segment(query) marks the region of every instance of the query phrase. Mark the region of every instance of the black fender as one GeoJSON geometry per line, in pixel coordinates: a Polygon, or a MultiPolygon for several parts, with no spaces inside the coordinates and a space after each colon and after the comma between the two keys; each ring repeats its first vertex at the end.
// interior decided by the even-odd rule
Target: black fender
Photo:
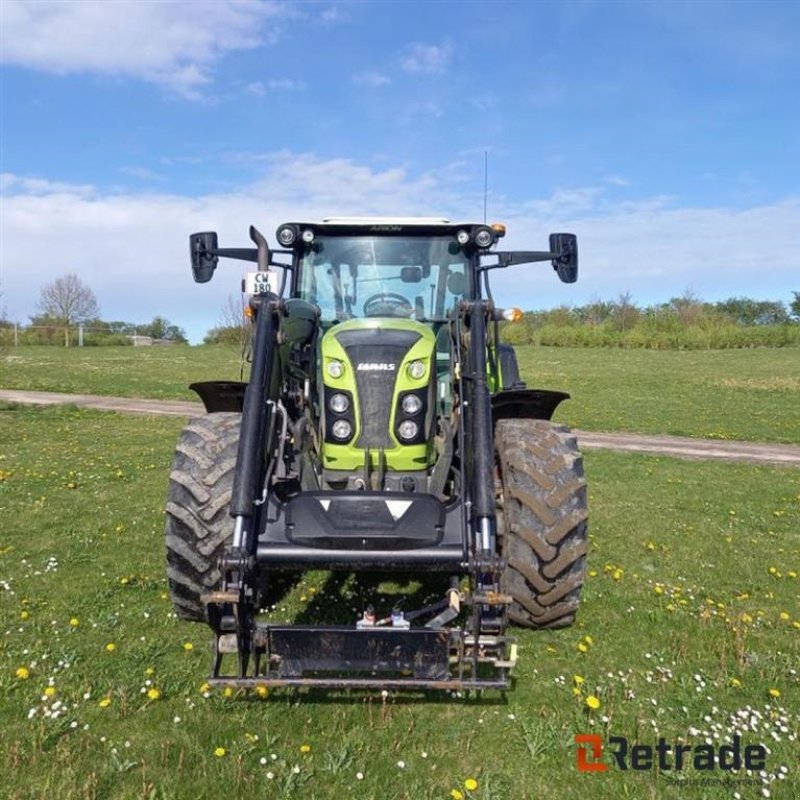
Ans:
{"type": "Polygon", "coordinates": [[[571,396],[567,393],[556,391],[537,389],[512,389],[498,392],[492,396],[492,417],[494,422],[500,419],[532,418],[550,420],[555,410],[560,403],[571,396]]]}
{"type": "Polygon", "coordinates": [[[243,409],[245,391],[248,383],[228,381],[208,381],[192,383],[189,388],[198,394],[204,405],[207,413],[228,412],[236,412],[241,413],[243,409]]]}

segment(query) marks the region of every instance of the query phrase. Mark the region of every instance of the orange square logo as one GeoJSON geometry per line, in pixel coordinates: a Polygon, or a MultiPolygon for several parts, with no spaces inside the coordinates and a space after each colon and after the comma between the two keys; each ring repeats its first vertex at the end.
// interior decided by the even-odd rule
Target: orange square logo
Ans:
{"type": "Polygon", "coordinates": [[[603,753],[603,745],[601,736],[596,734],[576,734],[574,738],[575,742],[578,746],[577,753],[577,767],[579,771],[586,772],[602,772],[607,771],[608,766],[600,761],[603,753]],[[589,760],[589,753],[587,745],[591,747],[591,760],[589,760]]]}

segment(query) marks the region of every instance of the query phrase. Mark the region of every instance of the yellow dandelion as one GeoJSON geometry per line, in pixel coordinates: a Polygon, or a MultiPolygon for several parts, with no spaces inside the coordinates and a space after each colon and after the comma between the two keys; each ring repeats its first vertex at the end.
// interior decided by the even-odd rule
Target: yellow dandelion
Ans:
{"type": "Polygon", "coordinates": [[[30,672],[28,668],[23,665],[16,670],[15,674],[18,679],[23,680],[27,680],[30,676],[30,672]]]}
{"type": "Polygon", "coordinates": [[[588,571],[588,577],[596,577],[598,573],[597,572],[597,571],[593,569],[588,571]]]}
{"type": "Polygon", "coordinates": [[[56,695],[57,691],[55,687],[53,686],[49,686],[44,689],[44,694],[48,697],[52,697],[56,695]]]}
{"type": "Polygon", "coordinates": [[[583,676],[576,674],[577,675],[573,675],[573,682],[578,686],[582,685],[585,681],[585,679],[583,676]]]}
{"type": "Polygon", "coordinates": [[[193,650],[193,643],[188,641],[183,644],[183,649],[188,652],[189,651],[193,650]]]}
{"type": "Polygon", "coordinates": [[[116,644],[112,642],[111,642],[107,644],[106,644],[105,648],[107,652],[111,653],[115,651],[116,649],[116,644]]]}
{"type": "Polygon", "coordinates": [[[735,688],[740,688],[742,684],[740,680],[736,678],[732,678],[730,681],[730,685],[735,688]]]}
{"type": "Polygon", "coordinates": [[[229,698],[233,697],[234,691],[232,687],[225,687],[224,691],[223,692],[224,697],[229,698]]]}
{"type": "Polygon", "coordinates": [[[580,696],[582,692],[581,688],[577,686],[573,686],[572,688],[572,692],[574,696],[580,696]]]}
{"type": "Polygon", "coordinates": [[[464,786],[468,791],[472,791],[476,790],[478,786],[478,782],[473,778],[467,778],[464,782],[464,786]]]}
{"type": "Polygon", "coordinates": [[[586,644],[590,646],[593,644],[593,640],[591,636],[590,635],[586,635],[583,640],[586,644]]]}
{"type": "Polygon", "coordinates": [[[770,687],[769,692],[770,697],[775,698],[779,698],[781,693],[779,689],[775,688],[771,688],[770,687]]]}
{"type": "Polygon", "coordinates": [[[101,699],[98,704],[100,708],[106,708],[111,705],[112,701],[110,698],[106,697],[102,699],[101,699]]]}
{"type": "Polygon", "coordinates": [[[597,696],[593,695],[586,696],[585,702],[587,707],[592,710],[596,710],[600,708],[601,702],[597,696]]]}
{"type": "Polygon", "coordinates": [[[205,693],[210,691],[211,689],[211,685],[207,682],[202,684],[199,688],[200,693],[205,693]]]}
{"type": "Polygon", "coordinates": [[[74,628],[78,627],[80,624],[79,618],[73,617],[69,620],[69,625],[74,628]]]}
{"type": "Polygon", "coordinates": [[[150,676],[154,675],[155,669],[151,666],[150,666],[145,669],[145,675],[150,676]]]}
{"type": "Polygon", "coordinates": [[[751,615],[747,613],[743,613],[741,616],[741,621],[746,624],[752,623],[753,619],[751,615]]]}
{"type": "Polygon", "coordinates": [[[781,612],[780,613],[779,618],[783,621],[787,621],[791,618],[788,612],[783,611],[781,612]]]}
{"type": "Polygon", "coordinates": [[[616,568],[612,574],[612,578],[616,581],[620,581],[624,575],[624,570],[620,568],[616,568]]]}
{"type": "Polygon", "coordinates": [[[654,593],[657,595],[662,595],[664,592],[664,588],[660,585],[656,585],[654,588],[654,593]]]}
{"type": "Polygon", "coordinates": [[[220,758],[225,756],[226,754],[226,749],[223,747],[217,747],[214,751],[214,756],[220,758]]]}
{"type": "Polygon", "coordinates": [[[28,619],[30,615],[28,611],[23,609],[20,613],[20,619],[22,620],[26,620],[28,619]]]}
{"type": "Polygon", "coordinates": [[[259,697],[264,698],[268,697],[269,693],[269,688],[265,686],[257,686],[255,690],[256,693],[259,697]]]}
{"type": "Polygon", "coordinates": [[[588,645],[583,642],[581,642],[576,645],[578,651],[582,653],[587,653],[589,648],[588,645]]]}
{"type": "Polygon", "coordinates": [[[158,700],[161,696],[161,691],[154,687],[148,690],[147,695],[148,698],[153,701],[158,700]]]}
{"type": "Polygon", "coordinates": [[[305,754],[310,752],[311,750],[311,746],[307,744],[304,744],[300,746],[300,752],[305,754]]]}
{"type": "Polygon", "coordinates": [[[456,789],[452,789],[450,793],[450,797],[454,800],[464,800],[464,794],[460,790],[456,789]]]}

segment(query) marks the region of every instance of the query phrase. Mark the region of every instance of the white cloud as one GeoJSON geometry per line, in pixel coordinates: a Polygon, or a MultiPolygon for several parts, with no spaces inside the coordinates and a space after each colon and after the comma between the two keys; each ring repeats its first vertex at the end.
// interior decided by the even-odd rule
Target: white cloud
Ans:
{"type": "Polygon", "coordinates": [[[272,79],[265,81],[257,81],[249,83],[245,88],[248,93],[258,97],[263,97],[269,92],[285,91],[292,92],[301,92],[307,90],[307,85],[303,81],[285,78],[279,79],[272,79]]]}
{"type": "Polygon", "coordinates": [[[85,73],[138,78],[164,86],[189,98],[197,98],[202,87],[209,82],[214,63],[229,51],[255,48],[276,35],[275,21],[292,14],[285,4],[268,0],[220,0],[200,4],[183,0],[160,0],[154,3],[135,0],[82,0],[78,2],[2,0],[3,23],[0,44],[0,56],[3,62],[55,74],[85,73]],[[268,19],[272,27],[269,35],[263,28],[268,19]]]}
{"type": "Polygon", "coordinates": [[[142,181],[159,181],[164,180],[164,176],[148,168],[132,166],[124,166],[119,168],[119,172],[142,181]]]}
{"type": "Polygon", "coordinates": [[[382,73],[371,71],[365,71],[360,73],[355,74],[352,78],[353,83],[370,87],[375,88],[391,84],[392,83],[391,78],[382,73]]]}
{"type": "MultiPolygon", "coordinates": [[[[701,297],[711,301],[737,295],[789,301],[791,291],[800,286],[800,198],[793,197],[749,208],[675,207],[667,197],[612,205],[601,200],[595,207],[578,209],[570,205],[572,193],[568,193],[566,205],[556,197],[534,204],[548,212],[533,216],[526,212],[509,214],[505,219],[509,226],[508,245],[520,249],[547,243],[546,235],[551,231],[571,231],[578,235],[580,256],[580,279],[575,287],[561,287],[546,266],[523,268],[527,275],[525,308],[544,308],[561,303],[580,304],[595,296],[610,298],[629,290],[636,301],[644,304],[663,301],[683,293],[689,286],[701,297]]],[[[497,282],[499,291],[520,292],[519,273],[506,270],[497,282]]]]}
{"type": "MultiPolygon", "coordinates": [[[[275,226],[286,220],[316,219],[333,214],[441,215],[457,220],[476,218],[479,204],[459,180],[459,169],[448,168],[416,175],[400,165],[379,170],[350,159],[327,159],[284,151],[253,156],[263,171],[260,180],[230,192],[193,197],[163,193],[105,194],[88,185],[72,186],[43,179],[4,176],[0,228],[0,265],[4,304],[10,317],[24,322],[33,311],[41,286],[56,275],[74,271],[96,291],[105,318],[145,321],[160,313],[185,328],[196,341],[217,322],[221,308],[246,267],[240,262],[222,261],[214,281],[207,286],[194,286],[190,276],[187,238],[192,231],[217,230],[223,246],[248,246],[247,227],[252,221],[273,241],[275,226]]],[[[578,234],[582,274],[576,286],[562,286],[546,263],[495,271],[492,280],[498,302],[535,308],[586,302],[593,296],[612,298],[629,289],[637,302],[656,302],[681,294],[690,285],[699,295],[711,300],[737,294],[788,300],[800,277],[800,200],[793,198],[750,208],[679,208],[663,197],[637,203],[610,204],[596,187],[559,191],[550,196],[514,204],[493,198],[491,218],[507,222],[509,231],[504,248],[545,249],[549,231],[568,230],[578,234]]]]}
{"type": "Polygon", "coordinates": [[[303,81],[286,78],[282,78],[280,79],[272,79],[267,82],[267,88],[273,91],[305,91],[307,87],[303,81]]]}
{"type": "Polygon", "coordinates": [[[431,74],[444,72],[452,59],[453,47],[448,41],[440,45],[431,45],[420,43],[413,43],[406,48],[401,59],[401,65],[404,70],[413,73],[424,73],[431,74]]]}

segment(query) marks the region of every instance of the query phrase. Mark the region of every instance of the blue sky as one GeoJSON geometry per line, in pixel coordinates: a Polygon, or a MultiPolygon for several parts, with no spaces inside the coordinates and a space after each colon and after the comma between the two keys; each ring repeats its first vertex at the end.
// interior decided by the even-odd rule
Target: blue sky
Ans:
{"type": "Polygon", "coordinates": [[[509,270],[495,278],[497,299],[534,309],[630,293],[638,304],[664,301],[689,290],[709,300],[744,294],[787,301],[800,286],[800,13],[798,2],[339,2],[24,2],[2,0],[2,207],[0,211],[1,306],[9,318],[24,321],[34,312],[40,286],[60,274],[75,272],[95,290],[105,319],[145,320],[160,313],[186,328],[195,341],[217,322],[226,297],[237,290],[242,265],[228,261],[207,287],[190,283],[187,236],[195,230],[217,229],[225,246],[246,245],[247,226],[253,222],[271,238],[279,222],[348,213],[441,215],[460,220],[483,219],[484,152],[489,151],[489,218],[509,225],[508,247],[542,248],[550,230],[572,230],[580,236],[581,278],[575,286],[563,286],[542,265],[509,270]]]}

